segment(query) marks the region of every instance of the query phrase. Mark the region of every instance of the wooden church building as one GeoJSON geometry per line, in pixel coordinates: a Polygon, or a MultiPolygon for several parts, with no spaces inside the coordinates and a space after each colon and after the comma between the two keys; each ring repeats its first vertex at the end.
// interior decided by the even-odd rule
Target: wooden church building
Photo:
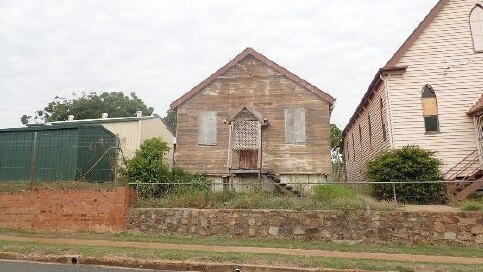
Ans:
{"type": "Polygon", "coordinates": [[[171,104],[172,109],[177,112],[177,116],[175,164],[187,170],[206,174],[220,184],[228,185],[241,178],[258,177],[265,174],[278,177],[283,182],[322,182],[331,171],[330,140],[330,117],[335,101],[333,97],[290,72],[251,48],[247,48],[232,60],[194,88],[171,104]]]}

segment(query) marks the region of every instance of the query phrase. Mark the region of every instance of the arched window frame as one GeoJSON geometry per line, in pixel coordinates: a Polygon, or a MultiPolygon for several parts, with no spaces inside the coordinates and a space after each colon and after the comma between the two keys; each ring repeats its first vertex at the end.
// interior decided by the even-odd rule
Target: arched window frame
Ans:
{"type": "Polygon", "coordinates": [[[480,4],[476,4],[471,11],[469,15],[469,22],[472,39],[473,48],[475,52],[480,53],[478,52],[483,52],[483,6],[480,4]],[[472,20],[472,16],[476,13],[474,12],[481,12],[481,20],[474,23],[472,20]],[[478,25],[478,29],[474,29],[477,27],[478,25]],[[479,35],[474,35],[476,34],[481,34],[479,35]]]}
{"type": "Polygon", "coordinates": [[[422,111],[423,111],[424,125],[426,134],[429,134],[440,133],[439,114],[436,91],[428,84],[426,84],[423,88],[421,93],[422,111]]]}

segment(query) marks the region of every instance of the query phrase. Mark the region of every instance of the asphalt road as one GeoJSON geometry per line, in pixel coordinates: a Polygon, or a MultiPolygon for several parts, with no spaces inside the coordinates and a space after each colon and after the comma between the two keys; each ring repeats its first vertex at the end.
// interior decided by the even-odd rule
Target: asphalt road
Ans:
{"type": "MultiPolygon", "coordinates": [[[[95,266],[79,265],[73,265],[40,263],[30,262],[16,261],[12,261],[0,260],[0,272],[144,272],[155,271],[153,270],[138,269],[122,268],[116,268],[95,266]]],[[[169,271],[163,271],[166,272],[171,272],[169,271]]]]}

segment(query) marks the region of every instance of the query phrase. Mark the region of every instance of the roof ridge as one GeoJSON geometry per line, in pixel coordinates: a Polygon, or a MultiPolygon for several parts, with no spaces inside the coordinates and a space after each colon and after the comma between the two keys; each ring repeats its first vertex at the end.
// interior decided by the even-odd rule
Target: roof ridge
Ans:
{"type": "Polygon", "coordinates": [[[285,68],[271,60],[266,57],[251,47],[248,47],[240,53],[234,58],[203,81],[179,98],[172,103],[171,102],[171,107],[174,109],[179,106],[202,90],[212,82],[220,76],[236,65],[236,64],[250,55],[254,57],[261,62],[267,65],[278,72],[279,72],[288,78],[321,98],[326,99],[332,106],[335,102],[335,98],[311,84],[292,73],[285,68]]]}
{"type": "Polygon", "coordinates": [[[397,63],[412,45],[420,36],[433,20],[450,0],[439,0],[438,2],[430,11],[408,37],[399,48],[388,61],[385,66],[379,69],[360,102],[343,131],[344,136],[353,121],[359,112],[363,107],[366,100],[370,95],[373,91],[376,86],[382,72],[393,69],[404,69],[408,66],[400,67],[396,66],[397,63]]]}
{"type": "Polygon", "coordinates": [[[409,48],[420,36],[442,9],[450,0],[439,0],[438,2],[430,11],[418,25],[408,37],[394,54],[388,61],[384,67],[392,67],[396,65],[398,61],[399,61],[409,48]]]}

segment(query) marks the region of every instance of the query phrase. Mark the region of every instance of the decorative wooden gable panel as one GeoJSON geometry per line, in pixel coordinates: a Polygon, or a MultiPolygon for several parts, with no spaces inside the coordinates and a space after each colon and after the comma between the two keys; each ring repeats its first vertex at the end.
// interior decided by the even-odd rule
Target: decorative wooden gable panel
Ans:
{"type": "Polygon", "coordinates": [[[248,110],[244,109],[237,115],[233,123],[233,143],[232,148],[235,150],[257,150],[260,146],[259,139],[260,127],[260,123],[254,115],[248,110]]]}

